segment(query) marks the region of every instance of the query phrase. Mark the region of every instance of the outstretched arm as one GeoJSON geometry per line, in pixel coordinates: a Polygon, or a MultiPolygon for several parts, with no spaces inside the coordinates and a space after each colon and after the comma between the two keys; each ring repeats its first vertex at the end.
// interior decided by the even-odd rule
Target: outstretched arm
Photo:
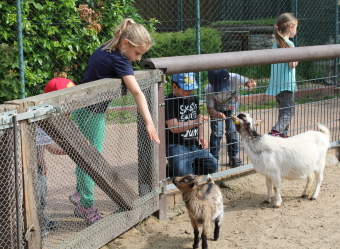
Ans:
{"type": "Polygon", "coordinates": [[[122,78],[127,88],[131,93],[136,101],[137,107],[142,117],[145,122],[145,127],[150,139],[155,141],[156,143],[160,144],[160,141],[158,136],[157,131],[152,120],[145,97],[138,84],[134,76],[132,75],[126,75],[128,76],[123,76],[122,78]]]}

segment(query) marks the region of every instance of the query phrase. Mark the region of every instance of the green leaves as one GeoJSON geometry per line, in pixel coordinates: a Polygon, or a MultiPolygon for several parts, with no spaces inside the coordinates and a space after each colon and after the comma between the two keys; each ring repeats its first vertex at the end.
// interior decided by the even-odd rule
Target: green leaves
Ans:
{"type": "MultiPolygon", "coordinates": [[[[22,11],[23,46],[25,71],[26,95],[30,96],[42,93],[45,85],[51,78],[55,77],[55,73],[66,72],[69,79],[77,83],[81,82],[89,58],[93,51],[104,42],[112,38],[116,26],[127,16],[132,18],[137,22],[144,22],[138,14],[136,9],[132,7],[132,0],[101,1],[85,0],[80,4],[86,4],[102,18],[99,23],[102,27],[101,31],[97,33],[90,29],[87,23],[83,22],[80,18],[78,9],[80,1],[70,0],[57,0],[53,1],[29,0],[24,0],[21,7],[22,11]]],[[[0,8],[2,15],[0,15],[0,28],[1,32],[0,45],[0,102],[2,103],[7,100],[21,98],[20,91],[21,88],[19,75],[18,38],[15,0],[11,1],[0,1],[0,8]]]]}
{"type": "MultiPolygon", "coordinates": [[[[173,56],[190,55],[197,54],[196,43],[196,29],[188,29],[182,32],[172,32],[154,33],[153,36],[155,44],[146,55],[150,58],[165,57],[173,56]]],[[[221,34],[218,30],[209,28],[201,28],[201,54],[216,53],[221,52],[221,34]]]]}

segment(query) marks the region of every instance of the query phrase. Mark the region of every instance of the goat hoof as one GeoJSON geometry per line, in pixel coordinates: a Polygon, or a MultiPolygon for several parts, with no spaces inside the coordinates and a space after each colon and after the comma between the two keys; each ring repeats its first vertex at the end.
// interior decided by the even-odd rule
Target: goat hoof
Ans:
{"type": "Polygon", "coordinates": [[[264,201],[262,202],[266,204],[267,204],[271,203],[270,202],[266,200],[264,201]]]}
{"type": "Polygon", "coordinates": [[[274,204],[273,206],[274,208],[278,208],[282,205],[280,204],[274,204]]]}
{"type": "Polygon", "coordinates": [[[303,195],[300,197],[305,198],[309,197],[307,196],[309,195],[303,195]]]}
{"type": "Polygon", "coordinates": [[[193,247],[193,249],[199,248],[199,245],[198,244],[194,244],[193,247]]]}
{"type": "Polygon", "coordinates": [[[311,201],[316,200],[316,198],[312,198],[314,197],[310,198],[311,201]]]}

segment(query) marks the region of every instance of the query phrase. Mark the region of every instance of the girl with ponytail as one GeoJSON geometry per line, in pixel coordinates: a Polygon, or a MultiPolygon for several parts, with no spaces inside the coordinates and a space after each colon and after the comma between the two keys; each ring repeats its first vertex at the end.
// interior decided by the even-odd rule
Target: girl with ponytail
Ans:
{"type": "MultiPolygon", "coordinates": [[[[135,78],[131,62],[140,61],[142,55],[149,50],[152,44],[152,40],[149,32],[140,24],[135,23],[132,19],[128,18],[121,22],[119,26],[115,29],[114,37],[100,46],[91,56],[85,71],[85,75],[82,84],[106,78],[121,78],[127,88],[133,96],[136,102],[139,111],[145,123],[145,127],[148,134],[149,138],[159,144],[160,142],[157,132],[151,117],[145,97],[138,84],[135,78]]],[[[105,129],[104,114],[110,102],[111,101],[105,101],[100,103],[83,108],[73,112],[72,116],[77,124],[79,129],[96,148],[102,154],[105,129]]],[[[84,219],[90,225],[103,218],[94,206],[94,182],[89,175],[84,172],[80,167],[76,167],[76,192],[69,197],[70,200],[76,207],[74,212],[76,216],[84,219]]]]}
{"type": "MultiPolygon", "coordinates": [[[[291,120],[295,112],[295,92],[297,89],[296,85],[295,68],[298,64],[298,62],[291,62],[287,63],[271,64],[271,74],[269,86],[266,93],[270,95],[276,96],[276,100],[278,104],[279,113],[277,122],[270,132],[271,135],[276,136],[287,137],[287,133],[291,120]]],[[[272,48],[274,49],[281,48],[287,48],[294,47],[294,43],[288,39],[292,38],[296,35],[298,23],[297,17],[290,13],[283,13],[278,18],[274,28],[275,41],[272,48]]]]}

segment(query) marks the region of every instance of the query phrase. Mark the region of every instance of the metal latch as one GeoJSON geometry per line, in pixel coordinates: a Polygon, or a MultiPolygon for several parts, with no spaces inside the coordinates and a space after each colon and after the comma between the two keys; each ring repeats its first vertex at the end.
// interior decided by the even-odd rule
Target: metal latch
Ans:
{"type": "Polygon", "coordinates": [[[33,122],[48,118],[52,117],[57,113],[61,113],[61,107],[57,106],[53,106],[49,103],[45,103],[37,106],[29,107],[27,108],[27,112],[25,112],[29,115],[27,116],[28,122],[33,122]]]}
{"type": "Polygon", "coordinates": [[[162,87],[164,82],[165,84],[166,82],[166,75],[164,74],[160,75],[158,77],[158,87],[162,87]]]}
{"type": "Polygon", "coordinates": [[[0,114],[0,126],[4,128],[0,128],[2,129],[9,128],[7,127],[12,127],[11,124],[13,125],[12,123],[12,119],[14,115],[17,115],[17,111],[16,110],[12,111],[9,111],[1,113],[0,114]]]}
{"type": "Polygon", "coordinates": [[[0,114],[0,129],[4,129],[8,128],[13,127],[13,117],[15,114],[17,121],[26,120],[28,120],[29,123],[53,117],[56,113],[61,113],[62,109],[58,106],[53,106],[49,103],[45,103],[43,104],[27,108],[27,112],[20,113],[18,114],[16,110],[12,111],[8,111],[1,113],[0,114]]]}
{"type": "Polygon", "coordinates": [[[170,179],[170,177],[169,177],[165,179],[164,179],[159,182],[159,188],[157,189],[157,193],[160,194],[166,194],[167,191],[166,186],[165,184],[164,186],[164,182],[170,179]]]}

